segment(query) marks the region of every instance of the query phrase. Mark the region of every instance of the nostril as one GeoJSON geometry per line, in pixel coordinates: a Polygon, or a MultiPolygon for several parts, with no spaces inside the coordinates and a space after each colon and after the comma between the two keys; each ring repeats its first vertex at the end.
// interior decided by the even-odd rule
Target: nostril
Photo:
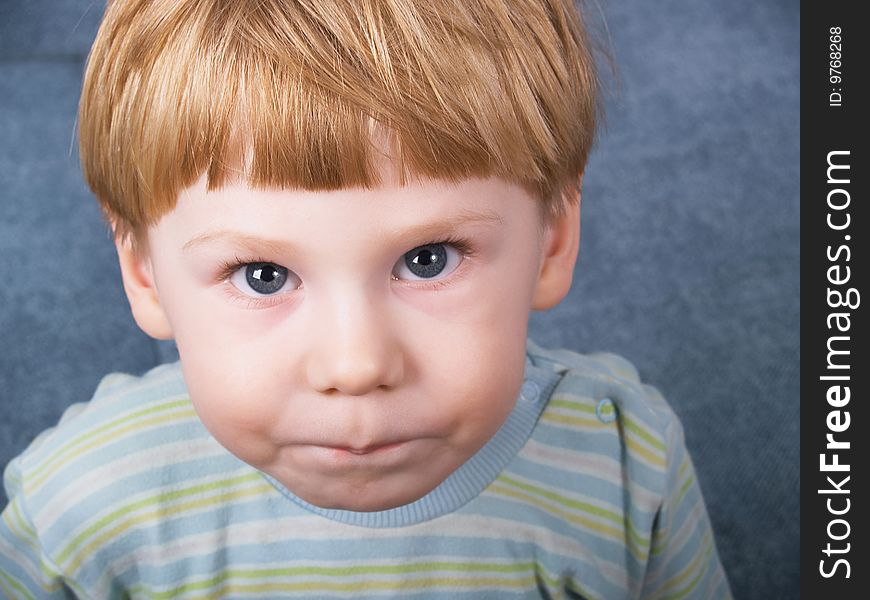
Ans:
{"type": "Polygon", "coordinates": [[[376,390],[393,388],[401,382],[404,375],[404,355],[401,344],[386,325],[378,322],[376,313],[359,314],[350,322],[340,314],[330,313],[322,316],[333,318],[328,322],[319,319],[319,336],[317,343],[306,351],[306,372],[311,389],[323,393],[331,391],[350,396],[360,396],[376,390]]]}
{"type": "Polygon", "coordinates": [[[387,361],[357,358],[342,358],[328,357],[315,367],[311,380],[313,387],[327,393],[338,393],[351,396],[361,396],[378,389],[391,387],[394,383],[395,378],[391,373],[391,367],[387,361]]]}

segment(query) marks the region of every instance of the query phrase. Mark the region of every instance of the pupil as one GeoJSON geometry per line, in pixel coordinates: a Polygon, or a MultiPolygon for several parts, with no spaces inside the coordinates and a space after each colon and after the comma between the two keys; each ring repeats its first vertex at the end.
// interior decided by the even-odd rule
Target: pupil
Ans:
{"type": "Polygon", "coordinates": [[[437,261],[437,256],[430,251],[425,249],[420,252],[417,262],[423,266],[427,266],[437,261]]]}
{"type": "Polygon", "coordinates": [[[246,270],[246,276],[248,284],[251,289],[261,294],[272,294],[278,291],[283,287],[287,280],[288,272],[286,268],[271,264],[263,263],[249,264],[246,270]]]}
{"type": "Polygon", "coordinates": [[[425,246],[416,248],[405,255],[405,263],[409,270],[416,276],[422,278],[431,278],[440,274],[446,265],[447,259],[447,253],[444,244],[432,244],[425,246]]]}

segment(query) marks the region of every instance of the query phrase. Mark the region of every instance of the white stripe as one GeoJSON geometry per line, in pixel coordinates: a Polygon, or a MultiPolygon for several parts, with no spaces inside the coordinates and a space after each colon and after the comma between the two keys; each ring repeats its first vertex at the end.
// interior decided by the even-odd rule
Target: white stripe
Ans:
{"type": "MultiPolygon", "coordinates": [[[[226,494],[226,488],[215,488],[178,498],[168,502],[146,505],[122,514],[120,518],[108,522],[77,542],[76,548],[87,548],[94,539],[105,535],[105,530],[113,528],[131,519],[135,519],[143,513],[154,512],[159,515],[176,505],[208,498],[220,497],[226,494]]],[[[174,488],[154,489],[131,497],[123,504],[114,505],[111,509],[105,509],[80,525],[66,538],[66,544],[61,548],[65,550],[70,542],[112,512],[125,509],[138,502],[166,492],[210,483],[247,472],[242,470],[241,473],[222,473],[199,479],[174,488]]],[[[158,517],[126,528],[115,537],[125,536],[136,530],[165,523],[168,518],[164,514],[162,518],[158,517]]],[[[218,503],[180,512],[178,516],[195,521],[197,516],[214,511],[220,507],[218,503]]],[[[264,481],[255,479],[234,486],[232,490],[237,491],[267,485],[264,481]]],[[[111,544],[111,539],[99,544],[83,564],[98,552],[111,544]]],[[[75,550],[66,557],[66,563],[79,560],[79,554],[75,550]]]]}
{"type": "MultiPolygon", "coordinates": [[[[376,529],[363,529],[306,515],[301,517],[287,517],[274,520],[231,524],[219,530],[205,532],[183,537],[164,544],[138,548],[133,552],[112,562],[100,585],[98,597],[107,595],[110,584],[109,573],[120,573],[135,566],[157,569],[190,557],[209,554],[225,547],[238,547],[248,545],[290,544],[312,540],[321,541],[327,539],[333,544],[351,543],[368,544],[374,539],[388,540],[414,537],[404,530],[376,529]]],[[[395,565],[397,558],[409,563],[407,557],[365,558],[361,559],[333,560],[293,560],[291,566],[284,562],[259,562],[249,565],[234,564],[232,568],[276,568],[313,566],[318,567],[341,567],[352,566],[362,563],[366,565],[395,565]]],[[[475,560],[470,557],[459,557],[455,555],[418,556],[416,562],[467,562],[475,560]]],[[[438,527],[437,536],[444,537],[456,536],[469,537],[469,528],[466,524],[450,528],[438,527]]],[[[502,539],[506,536],[493,535],[490,525],[480,529],[478,537],[493,539],[502,539]]],[[[363,580],[372,575],[344,576],[340,581],[363,580]]],[[[501,564],[513,564],[515,559],[492,559],[485,562],[501,564]]],[[[382,578],[401,577],[405,575],[377,574],[382,578]]],[[[513,532],[515,523],[507,521],[508,531],[513,532]]],[[[425,577],[435,575],[441,571],[424,572],[425,577]]],[[[436,535],[436,533],[418,533],[418,535],[436,535]]],[[[207,577],[212,577],[215,573],[209,573],[207,577]]]]}
{"type": "MultiPolygon", "coordinates": [[[[15,546],[9,545],[3,536],[0,536],[0,555],[14,559],[19,567],[30,577],[32,581],[40,584],[40,588],[47,592],[57,589],[59,585],[54,588],[48,588],[42,585],[44,579],[39,564],[35,564],[32,556],[21,552],[15,546]]],[[[26,583],[15,579],[19,583],[29,591],[33,591],[26,583]]]]}
{"type": "MultiPolygon", "coordinates": [[[[586,504],[607,512],[614,513],[616,519],[597,515],[584,509],[568,506],[557,500],[548,498],[533,491],[524,489],[507,482],[497,479],[495,483],[499,483],[512,490],[532,496],[539,502],[563,511],[584,517],[606,526],[624,529],[622,517],[626,514],[621,505],[615,505],[600,497],[596,497],[574,492],[564,487],[556,489],[548,483],[523,477],[513,472],[507,472],[506,476],[523,484],[557,494],[560,497],[574,502],[586,504]]],[[[598,536],[602,535],[592,531],[591,533],[598,536]]],[[[523,504],[527,506],[526,502],[519,500],[523,504]]]]}
{"type": "MultiPolygon", "coordinates": [[[[343,543],[369,543],[374,540],[421,537],[503,540],[513,543],[528,543],[554,554],[587,561],[601,574],[616,585],[626,587],[629,583],[623,566],[604,561],[575,539],[557,534],[549,529],[509,520],[480,516],[455,515],[399,529],[355,527],[313,516],[287,517],[274,520],[231,524],[219,530],[192,535],[155,546],[142,547],[112,562],[106,572],[119,573],[135,565],[150,568],[158,568],[191,556],[201,555],[224,547],[327,540],[339,546],[343,543]]],[[[397,557],[388,557],[383,559],[365,559],[366,564],[395,564],[397,557]]],[[[294,561],[294,565],[348,564],[346,562],[294,561]]],[[[453,556],[444,558],[453,562],[467,559],[453,556]]],[[[439,560],[441,556],[430,558],[419,557],[421,561],[439,560]]]]}
{"type": "MultiPolygon", "coordinates": [[[[93,431],[109,423],[125,419],[144,409],[173,403],[188,398],[188,394],[181,392],[170,395],[162,394],[156,398],[142,397],[143,393],[151,393],[152,389],[165,385],[174,378],[169,374],[164,378],[154,381],[147,380],[149,385],[134,386],[132,390],[126,386],[111,394],[85,403],[77,403],[67,408],[57,426],[43,431],[38,438],[41,447],[28,450],[28,464],[39,467],[46,461],[54,461],[64,456],[69,449],[77,445],[93,431]],[[78,431],[76,436],[46,448],[43,443],[58,431],[65,432],[70,431],[71,424],[67,423],[86,412],[101,411],[113,403],[118,404],[117,408],[122,409],[104,416],[91,428],[78,431]],[[136,399],[133,403],[126,402],[131,396],[136,399]],[[58,450],[63,450],[62,455],[58,454],[58,450]],[[48,455],[44,455],[46,451],[51,451],[48,455]],[[58,429],[62,423],[64,428],[58,429]]],[[[123,426],[130,425],[125,422],[123,426]]]]}
{"type": "MultiPolygon", "coordinates": [[[[520,456],[533,462],[566,471],[566,476],[574,477],[581,472],[588,476],[592,476],[618,487],[623,487],[626,483],[623,479],[623,464],[610,456],[598,453],[570,450],[541,443],[531,438],[521,451],[520,456]]],[[[628,480],[628,486],[633,504],[645,512],[654,512],[662,500],[657,492],[650,490],[633,480],[628,480]]]]}
{"type": "MultiPolygon", "coordinates": [[[[211,457],[226,456],[226,451],[211,438],[203,438],[190,441],[185,441],[147,448],[133,454],[127,454],[96,469],[85,472],[80,478],[64,487],[63,494],[58,494],[49,501],[33,517],[34,523],[44,531],[52,527],[72,507],[76,506],[87,497],[116,485],[121,479],[134,476],[154,469],[159,466],[167,466],[171,464],[180,464],[179,457],[183,457],[184,462],[211,457]]],[[[145,491],[143,495],[154,495],[158,490],[153,488],[145,491]]],[[[105,509],[110,512],[118,508],[118,504],[114,503],[105,509]]]]}
{"type": "MultiPolygon", "coordinates": [[[[675,531],[670,531],[668,538],[668,551],[666,555],[662,557],[663,564],[665,564],[682,551],[685,546],[691,542],[691,539],[695,533],[708,530],[698,526],[700,521],[703,519],[706,512],[702,503],[696,503],[680,524],[679,528],[675,531]]],[[[698,551],[702,550],[701,540],[695,545],[698,551]]]]}

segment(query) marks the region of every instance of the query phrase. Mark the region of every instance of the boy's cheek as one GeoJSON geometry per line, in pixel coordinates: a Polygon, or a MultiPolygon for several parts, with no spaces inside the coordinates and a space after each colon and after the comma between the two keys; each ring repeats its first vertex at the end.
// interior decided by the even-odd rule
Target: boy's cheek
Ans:
{"type": "Polygon", "coordinates": [[[275,400],[281,397],[279,391],[262,384],[269,379],[258,377],[244,366],[223,361],[221,356],[210,356],[196,351],[183,357],[182,365],[193,405],[202,422],[213,436],[235,454],[251,464],[262,464],[273,459],[277,447],[272,442],[272,428],[276,414],[275,400]]]}

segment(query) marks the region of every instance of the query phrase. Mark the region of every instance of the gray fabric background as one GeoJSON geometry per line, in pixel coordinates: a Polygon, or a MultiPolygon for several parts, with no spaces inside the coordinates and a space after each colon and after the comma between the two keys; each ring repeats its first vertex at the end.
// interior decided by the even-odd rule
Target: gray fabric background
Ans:
{"type": "MultiPolygon", "coordinates": [[[[681,416],[717,536],[719,550],[738,599],[797,599],[799,534],[799,4],[797,0],[660,0],[656,2],[604,0],[591,8],[619,66],[618,81],[607,97],[608,120],[584,178],[582,248],[574,286],[567,301],[549,313],[532,315],[531,336],[542,345],[618,352],[636,363],[644,379],[660,388],[681,416]]],[[[84,60],[104,4],[87,0],[0,0],[0,337],[0,466],[20,452],[39,431],[54,424],[65,406],[89,398],[101,376],[111,371],[141,372],[173,355],[172,346],[156,344],[138,331],[128,311],[109,237],[79,172],[74,134],[76,108],[84,60]]]]}

